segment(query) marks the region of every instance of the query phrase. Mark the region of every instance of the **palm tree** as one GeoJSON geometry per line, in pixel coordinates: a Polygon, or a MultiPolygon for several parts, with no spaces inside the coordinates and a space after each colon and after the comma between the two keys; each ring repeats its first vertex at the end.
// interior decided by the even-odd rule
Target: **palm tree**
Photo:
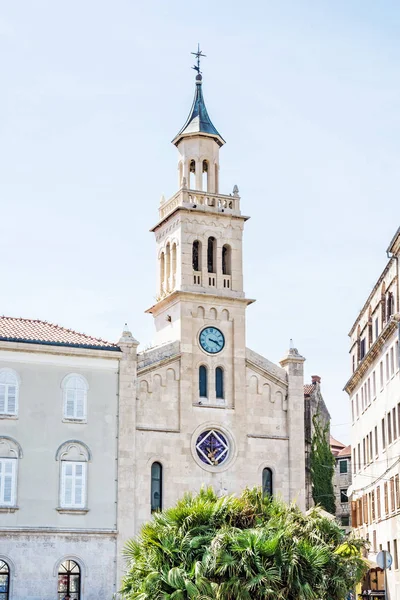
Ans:
{"type": "Polygon", "coordinates": [[[198,495],[186,495],[174,507],[155,514],[152,521],[144,525],[138,538],[126,543],[127,570],[121,592],[124,600],[342,600],[346,594],[362,576],[365,569],[360,553],[364,543],[360,540],[346,540],[338,525],[325,517],[316,509],[306,516],[294,505],[287,505],[276,499],[263,496],[259,489],[245,490],[239,498],[232,496],[218,498],[212,489],[202,489],[198,495]]]}

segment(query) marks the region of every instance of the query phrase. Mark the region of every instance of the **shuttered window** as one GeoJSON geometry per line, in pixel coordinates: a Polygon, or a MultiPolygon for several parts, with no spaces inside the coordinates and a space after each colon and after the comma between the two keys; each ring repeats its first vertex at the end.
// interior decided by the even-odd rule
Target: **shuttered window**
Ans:
{"type": "Polygon", "coordinates": [[[16,502],[16,481],[17,463],[17,459],[3,458],[0,461],[0,506],[15,506],[16,502]]]}
{"type": "Polygon", "coordinates": [[[86,505],[86,471],[87,463],[83,462],[66,461],[62,461],[61,478],[61,508],[84,508],[86,505]]]}
{"type": "Polygon", "coordinates": [[[377,513],[377,517],[379,521],[381,518],[381,510],[380,491],[380,487],[378,486],[376,490],[376,495],[377,513]]]}
{"type": "Polygon", "coordinates": [[[87,391],[88,387],[85,379],[78,375],[71,375],[66,378],[63,385],[64,389],[64,418],[68,419],[85,420],[86,418],[87,391]]]}
{"type": "Polygon", "coordinates": [[[19,389],[17,376],[11,369],[2,369],[0,372],[0,415],[16,415],[18,407],[18,393],[19,389]]]}

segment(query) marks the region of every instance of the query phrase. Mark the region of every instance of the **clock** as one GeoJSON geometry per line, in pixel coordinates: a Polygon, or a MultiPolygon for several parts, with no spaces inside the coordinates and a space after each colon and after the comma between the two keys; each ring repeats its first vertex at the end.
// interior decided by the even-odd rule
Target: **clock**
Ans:
{"type": "Polygon", "coordinates": [[[218,329],[214,327],[205,327],[201,332],[199,338],[201,348],[205,351],[211,354],[215,354],[221,351],[224,347],[225,343],[225,339],[223,333],[218,329]]]}

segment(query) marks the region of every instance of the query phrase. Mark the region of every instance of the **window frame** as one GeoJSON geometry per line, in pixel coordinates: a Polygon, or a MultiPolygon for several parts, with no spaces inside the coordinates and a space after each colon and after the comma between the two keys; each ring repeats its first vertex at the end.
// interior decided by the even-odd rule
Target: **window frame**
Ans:
{"type": "Polygon", "coordinates": [[[339,473],[342,474],[347,474],[348,472],[348,460],[346,459],[340,459],[339,462],[339,473]],[[342,464],[345,465],[345,470],[342,470],[342,464]]]}
{"type": "Polygon", "coordinates": [[[6,368],[0,368],[0,389],[3,385],[5,387],[4,400],[4,411],[0,412],[0,418],[14,418],[18,417],[19,401],[20,382],[20,378],[18,374],[14,369],[6,368]],[[9,397],[8,390],[10,386],[15,386],[14,408],[14,412],[12,412],[8,409],[9,401],[9,397]],[[3,374],[7,379],[7,375],[12,377],[14,379],[14,383],[6,382],[8,381],[2,382],[1,379],[3,374]]]}
{"type": "Polygon", "coordinates": [[[4,600],[9,600],[10,596],[11,586],[11,568],[9,562],[3,558],[0,558],[0,575],[6,575],[7,579],[6,581],[7,585],[5,592],[0,592],[4,598],[4,600]],[[5,566],[5,570],[3,570],[4,568],[5,566]]]}
{"type": "Polygon", "coordinates": [[[274,481],[273,470],[269,467],[264,467],[262,471],[262,491],[263,497],[267,496],[269,497],[273,497],[274,487],[274,481]],[[264,475],[268,475],[269,480],[267,486],[267,479],[264,475]]]}
{"type": "Polygon", "coordinates": [[[225,391],[224,370],[221,366],[217,366],[215,370],[215,388],[216,400],[225,400],[225,391]]]}
{"type": "Polygon", "coordinates": [[[73,558],[64,558],[59,564],[57,572],[57,599],[62,600],[68,593],[71,597],[74,596],[74,600],[80,600],[82,597],[82,569],[80,564],[73,558]],[[79,587],[78,592],[70,590],[70,581],[74,575],[78,576],[79,587]],[[59,590],[60,576],[67,577],[67,590],[59,590]],[[63,564],[67,563],[73,563],[78,569],[77,573],[73,573],[73,569],[68,568],[63,564]],[[65,568],[65,572],[60,571],[61,567],[65,568]]]}
{"type": "Polygon", "coordinates": [[[150,501],[151,513],[159,511],[162,511],[163,501],[163,464],[159,461],[154,461],[151,466],[150,483],[150,501]],[[153,489],[156,493],[155,486],[155,482],[159,482],[157,487],[159,494],[159,499],[158,506],[153,505],[153,489]],[[156,478],[153,472],[153,468],[157,465],[158,469],[159,476],[160,477],[156,478]]]}
{"type": "Polygon", "coordinates": [[[349,500],[347,493],[347,488],[340,488],[340,503],[343,504],[348,504],[349,500]],[[347,500],[343,500],[344,496],[346,499],[347,500]]]}
{"type": "Polygon", "coordinates": [[[87,421],[87,409],[89,385],[86,378],[82,374],[76,373],[70,373],[65,376],[62,382],[63,408],[63,421],[71,422],[86,423],[87,421]],[[68,415],[68,403],[71,401],[68,397],[68,392],[72,390],[76,391],[73,399],[74,411],[74,416],[68,415]],[[82,416],[78,416],[78,400],[76,394],[79,389],[83,389],[83,395],[82,404],[83,408],[82,412],[82,416]],[[71,380],[76,378],[84,384],[83,388],[73,387],[69,387],[68,384],[71,380]]]}
{"type": "Polygon", "coordinates": [[[60,492],[59,505],[61,509],[70,510],[85,510],[87,507],[87,478],[88,474],[87,461],[79,461],[62,459],[60,462],[60,492]],[[74,500],[69,503],[66,502],[66,479],[67,475],[65,471],[68,465],[73,467],[71,476],[67,477],[72,477],[71,496],[74,500]],[[81,503],[76,502],[76,466],[82,466],[81,487],[81,503]]]}
{"type": "Polygon", "coordinates": [[[17,484],[18,462],[18,457],[0,457],[0,466],[1,464],[0,473],[0,508],[8,508],[16,506],[17,494],[17,484]],[[5,487],[4,480],[7,474],[5,472],[5,464],[12,464],[11,481],[11,493],[9,501],[5,501],[4,497],[5,495],[5,487]]]}
{"type": "Polygon", "coordinates": [[[208,371],[208,367],[203,364],[199,366],[198,374],[199,394],[199,400],[205,399],[203,400],[208,400],[209,392],[208,371]],[[201,393],[205,391],[205,394],[201,393]]]}

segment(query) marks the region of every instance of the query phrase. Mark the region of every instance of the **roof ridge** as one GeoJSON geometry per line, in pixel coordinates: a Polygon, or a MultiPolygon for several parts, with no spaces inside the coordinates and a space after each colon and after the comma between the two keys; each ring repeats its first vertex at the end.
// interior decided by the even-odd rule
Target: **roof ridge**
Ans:
{"type": "Polygon", "coordinates": [[[7,340],[36,341],[40,343],[50,343],[65,345],[95,346],[113,348],[118,348],[118,345],[113,342],[108,341],[102,338],[93,336],[89,334],[80,332],[70,328],[54,323],[40,319],[33,319],[22,317],[15,317],[0,315],[0,322],[8,322],[10,327],[12,327],[11,322],[16,324],[36,327],[45,326],[48,330],[47,332],[43,331],[27,331],[26,336],[20,331],[5,331],[3,335],[0,327],[0,339],[7,340]],[[61,339],[51,339],[51,333],[70,334],[71,340],[61,339]],[[73,340],[72,338],[75,336],[81,339],[73,340]],[[84,344],[87,340],[88,344],[84,344]]]}

